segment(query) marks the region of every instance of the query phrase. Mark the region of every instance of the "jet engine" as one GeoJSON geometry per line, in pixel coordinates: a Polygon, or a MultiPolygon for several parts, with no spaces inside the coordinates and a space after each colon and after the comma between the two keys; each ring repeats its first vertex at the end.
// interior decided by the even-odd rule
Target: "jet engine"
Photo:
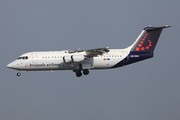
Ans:
{"type": "Polygon", "coordinates": [[[84,60],[85,58],[85,56],[83,55],[73,55],[69,56],[65,56],[63,57],[63,61],[66,63],[79,62],[84,60]]]}
{"type": "Polygon", "coordinates": [[[63,59],[64,63],[72,63],[73,62],[71,56],[64,56],[63,59]]]}
{"type": "Polygon", "coordinates": [[[79,62],[84,60],[85,59],[84,55],[72,55],[71,57],[73,62],[79,62]]]}

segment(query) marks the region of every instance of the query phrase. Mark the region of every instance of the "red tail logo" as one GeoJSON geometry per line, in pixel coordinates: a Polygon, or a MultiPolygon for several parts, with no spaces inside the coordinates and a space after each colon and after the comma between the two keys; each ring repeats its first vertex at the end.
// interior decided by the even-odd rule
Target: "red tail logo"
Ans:
{"type": "Polygon", "coordinates": [[[148,46],[143,46],[143,44],[148,34],[148,31],[143,38],[142,41],[139,41],[141,42],[137,45],[140,47],[136,47],[136,51],[150,49],[148,48],[152,46],[152,44],[151,40],[148,40],[149,43],[148,46]]]}

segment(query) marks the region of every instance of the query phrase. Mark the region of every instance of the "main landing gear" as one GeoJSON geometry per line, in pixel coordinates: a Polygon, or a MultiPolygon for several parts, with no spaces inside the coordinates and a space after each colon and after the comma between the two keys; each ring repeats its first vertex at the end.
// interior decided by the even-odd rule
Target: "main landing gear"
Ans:
{"type": "Polygon", "coordinates": [[[89,71],[90,70],[87,69],[83,70],[83,74],[86,75],[90,74],[89,73],[89,71]]]}
{"type": "MultiPolygon", "coordinates": [[[[79,71],[73,71],[75,72],[77,77],[81,77],[82,75],[82,74],[81,70],[77,70],[79,71]]],[[[87,69],[83,70],[82,70],[84,75],[88,75],[89,74],[89,70],[87,69]]]]}

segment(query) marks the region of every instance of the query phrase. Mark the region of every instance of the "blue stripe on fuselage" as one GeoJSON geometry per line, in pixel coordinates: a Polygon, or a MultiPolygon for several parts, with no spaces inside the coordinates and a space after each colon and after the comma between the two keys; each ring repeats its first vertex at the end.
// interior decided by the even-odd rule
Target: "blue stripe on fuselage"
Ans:
{"type": "Polygon", "coordinates": [[[114,68],[119,67],[130,64],[140,61],[150,58],[154,57],[153,56],[153,52],[137,52],[131,51],[133,52],[130,52],[128,56],[118,63],[111,68],[114,68]]]}

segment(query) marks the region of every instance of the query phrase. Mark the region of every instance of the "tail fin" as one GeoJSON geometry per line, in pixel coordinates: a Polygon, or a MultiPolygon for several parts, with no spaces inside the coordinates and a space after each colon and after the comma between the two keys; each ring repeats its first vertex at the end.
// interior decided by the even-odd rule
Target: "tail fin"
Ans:
{"type": "Polygon", "coordinates": [[[131,51],[142,52],[153,52],[158,41],[160,35],[162,31],[162,29],[167,28],[172,26],[166,25],[166,26],[158,27],[148,27],[144,28],[140,35],[139,36],[136,40],[131,47],[131,51]]]}

